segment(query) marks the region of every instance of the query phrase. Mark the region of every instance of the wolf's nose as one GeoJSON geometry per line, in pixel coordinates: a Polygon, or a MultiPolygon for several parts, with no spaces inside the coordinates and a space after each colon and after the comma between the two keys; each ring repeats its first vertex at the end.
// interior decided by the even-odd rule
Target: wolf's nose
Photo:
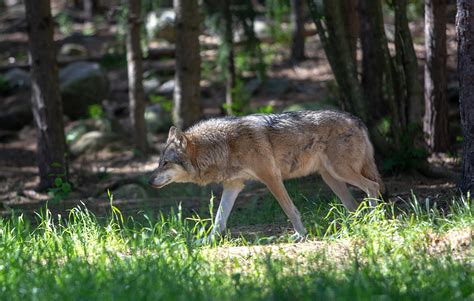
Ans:
{"type": "Polygon", "coordinates": [[[148,180],[148,184],[151,186],[153,186],[153,178],[151,178],[148,180]]]}

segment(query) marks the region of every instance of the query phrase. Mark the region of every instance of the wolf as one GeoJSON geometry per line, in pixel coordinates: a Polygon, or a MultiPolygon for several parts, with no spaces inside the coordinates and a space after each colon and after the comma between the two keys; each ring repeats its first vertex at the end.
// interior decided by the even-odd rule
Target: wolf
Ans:
{"type": "Polygon", "coordinates": [[[274,196],[291,222],[298,237],[304,237],[307,232],[301,220],[300,214],[290,197],[282,180],[301,177],[318,172],[348,210],[353,211],[357,209],[358,205],[347,188],[347,183],[360,188],[371,198],[377,198],[385,189],[374,160],[374,151],[368,135],[368,130],[361,120],[345,112],[324,110],[320,111],[303,111],[278,114],[258,114],[241,117],[227,117],[211,119],[199,122],[183,132],[175,127],[171,127],[157,167],[150,176],[149,183],[157,189],[174,182],[179,183],[191,182],[200,185],[206,185],[213,182],[223,184],[223,192],[211,234],[221,234],[226,228],[226,222],[236,199],[248,180],[254,180],[262,182],[274,196]]]}

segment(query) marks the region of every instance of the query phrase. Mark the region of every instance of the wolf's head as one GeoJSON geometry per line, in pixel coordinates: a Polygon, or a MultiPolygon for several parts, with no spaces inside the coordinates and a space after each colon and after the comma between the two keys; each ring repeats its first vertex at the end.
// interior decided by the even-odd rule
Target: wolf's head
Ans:
{"type": "Polygon", "coordinates": [[[189,138],[180,130],[174,126],[170,128],[168,138],[165,146],[161,153],[158,168],[154,170],[149,180],[149,184],[154,187],[159,188],[164,187],[164,186],[173,182],[189,182],[194,169],[191,163],[189,151],[191,147],[189,138]]]}

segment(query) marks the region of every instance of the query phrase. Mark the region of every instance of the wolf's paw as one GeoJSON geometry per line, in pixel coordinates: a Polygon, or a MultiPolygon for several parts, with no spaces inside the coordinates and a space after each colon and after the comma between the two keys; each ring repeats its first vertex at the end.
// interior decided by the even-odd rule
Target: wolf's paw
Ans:
{"type": "Polygon", "coordinates": [[[297,231],[295,234],[294,232],[294,234],[290,236],[290,241],[294,242],[295,243],[300,243],[305,241],[306,239],[306,235],[299,234],[297,231]]]}

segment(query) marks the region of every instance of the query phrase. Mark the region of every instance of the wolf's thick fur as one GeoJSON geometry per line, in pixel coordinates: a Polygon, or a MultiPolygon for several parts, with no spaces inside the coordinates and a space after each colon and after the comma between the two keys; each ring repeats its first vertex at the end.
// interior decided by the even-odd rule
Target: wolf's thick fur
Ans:
{"type": "Polygon", "coordinates": [[[150,178],[150,184],[158,188],[173,182],[191,182],[203,185],[213,182],[223,183],[224,190],[216,218],[214,231],[221,232],[225,229],[227,219],[237,196],[244,186],[244,180],[256,180],[265,184],[275,197],[289,218],[298,234],[303,236],[307,233],[301,221],[300,215],[289,196],[283,184],[284,179],[300,177],[319,172],[324,180],[349,210],[355,210],[357,206],[345,183],[360,187],[370,198],[378,197],[383,190],[383,184],[374,161],[373,148],[364,125],[359,119],[346,113],[333,111],[303,111],[280,114],[258,115],[212,119],[198,123],[183,133],[179,129],[172,127],[165,147],[160,158],[159,166],[150,178]]]}

